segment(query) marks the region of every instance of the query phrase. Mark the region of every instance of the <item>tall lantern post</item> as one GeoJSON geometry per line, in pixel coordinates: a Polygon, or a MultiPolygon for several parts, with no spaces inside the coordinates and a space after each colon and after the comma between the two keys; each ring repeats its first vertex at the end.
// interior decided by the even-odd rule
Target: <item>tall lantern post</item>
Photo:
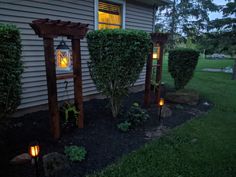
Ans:
{"type": "Polygon", "coordinates": [[[83,128],[83,112],[82,79],[81,56],[80,40],[84,38],[88,30],[88,24],[78,23],[67,21],[44,19],[39,19],[33,21],[29,24],[33,29],[38,36],[43,38],[44,46],[44,51],[46,71],[47,84],[48,92],[48,102],[50,117],[51,131],[54,139],[57,140],[60,138],[60,121],[58,104],[57,97],[57,80],[63,80],[71,78],[74,80],[74,102],[77,109],[80,113],[77,119],[77,124],[79,128],[83,128]],[[58,37],[66,37],[71,40],[72,44],[72,56],[73,62],[71,62],[70,56],[71,56],[69,48],[62,39],[60,43],[57,47],[54,54],[54,38],[58,37]],[[70,71],[72,72],[67,72],[65,71],[70,71]],[[72,71],[73,66],[73,73],[72,71]]]}
{"type": "Polygon", "coordinates": [[[149,107],[151,102],[151,84],[152,74],[154,74],[152,71],[155,66],[156,74],[155,83],[157,87],[157,91],[154,93],[156,94],[155,99],[155,103],[157,106],[159,105],[161,89],[162,68],[163,62],[163,56],[164,46],[167,41],[168,37],[168,34],[162,33],[150,33],[151,37],[152,49],[148,57],[147,63],[146,66],[146,73],[145,88],[144,105],[147,107],[149,107]]]}

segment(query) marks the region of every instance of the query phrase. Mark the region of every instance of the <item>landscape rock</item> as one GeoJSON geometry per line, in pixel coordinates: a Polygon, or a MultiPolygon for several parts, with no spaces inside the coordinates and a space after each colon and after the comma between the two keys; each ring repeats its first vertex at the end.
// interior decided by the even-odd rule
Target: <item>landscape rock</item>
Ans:
{"type": "Polygon", "coordinates": [[[168,106],[164,105],[161,111],[161,116],[162,118],[169,117],[172,115],[172,111],[168,106]]]}
{"type": "Polygon", "coordinates": [[[169,129],[167,127],[163,126],[160,126],[150,131],[146,131],[145,134],[146,138],[144,139],[146,139],[150,140],[148,139],[158,138],[167,133],[168,133],[169,129]]]}
{"type": "Polygon", "coordinates": [[[66,156],[57,152],[54,152],[47,154],[43,156],[43,161],[44,173],[46,177],[57,176],[58,176],[60,172],[69,168],[69,164],[67,159],[66,156]]]}
{"type": "Polygon", "coordinates": [[[28,153],[24,153],[16,156],[12,159],[11,159],[10,163],[13,164],[24,164],[30,162],[31,158],[29,154],[28,153]]]}
{"type": "Polygon", "coordinates": [[[197,105],[199,100],[199,94],[197,92],[189,90],[179,90],[181,91],[172,92],[168,92],[165,97],[167,101],[180,104],[197,105]]]}
{"type": "Polygon", "coordinates": [[[210,104],[208,102],[204,102],[203,105],[206,106],[210,106],[210,104]]]}

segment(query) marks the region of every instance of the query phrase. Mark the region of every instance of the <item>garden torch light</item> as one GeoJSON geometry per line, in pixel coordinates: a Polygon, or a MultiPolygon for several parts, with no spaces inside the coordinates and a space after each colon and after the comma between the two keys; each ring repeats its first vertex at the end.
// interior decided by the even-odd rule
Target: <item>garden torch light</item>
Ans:
{"type": "Polygon", "coordinates": [[[164,98],[160,98],[159,103],[159,121],[161,121],[161,115],[162,107],[164,106],[165,102],[164,98]]]}
{"type": "Polygon", "coordinates": [[[31,144],[30,142],[29,149],[29,154],[31,157],[35,165],[36,175],[36,177],[39,177],[38,164],[38,160],[40,149],[39,143],[37,142],[32,142],[31,144]]]}

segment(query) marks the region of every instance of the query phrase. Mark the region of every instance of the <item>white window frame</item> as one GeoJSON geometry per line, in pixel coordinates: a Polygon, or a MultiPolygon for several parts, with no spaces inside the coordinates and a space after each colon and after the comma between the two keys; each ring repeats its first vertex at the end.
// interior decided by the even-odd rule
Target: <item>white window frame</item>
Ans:
{"type": "MultiPolygon", "coordinates": [[[[126,15],[125,17],[126,13],[126,1],[124,0],[104,0],[107,1],[109,4],[109,2],[114,3],[121,5],[122,13],[122,25],[121,23],[122,29],[125,29],[125,21],[126,15]]],[[[94,0],[94,29],[97,30],[98,28],[98,6],[99,0],[94,0]]]]}

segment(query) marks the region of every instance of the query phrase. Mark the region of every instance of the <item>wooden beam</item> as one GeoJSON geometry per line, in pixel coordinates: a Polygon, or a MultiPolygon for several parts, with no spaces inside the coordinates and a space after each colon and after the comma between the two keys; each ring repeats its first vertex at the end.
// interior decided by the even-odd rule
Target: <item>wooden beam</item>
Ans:
{"type": "Polygon", "coordinates": [[[54,51],[53,38],[43,38],[44,46],[44,50],[46,69],[47,82],[48,94],[48,101],[50,116],[51,131],[54,139],[59,139],[60,135],[60,123],[58,107],[57,100],[57,95],[56,76],[55,66],[54,51]]]}
{"type": "Polygon", "coordinates": [[[74,38],[72,38],[72,51],[73,65],[74,83],[74,102],[76,107],[79,112],[78,120],[77,124],[79,128],[83,128],[84,126],[84,120],[83,107],[82,82],[82,76],[81,59],[80,41],[80,39],[74,38]]]}
{"type": "Polygon", "coordinates": [[[151,44],[151,49],[148,56],[146,66],[146,72],[145,85],[145,89],[144,104],[145,107],[149,107],[150,106],[151,90],[151,80],[152,70],[152,66],[153,58],[152,60],[153,51],[153,47],[151,44]]]}
{"type": "Polygon", "coordinates": [[[156,78],[156,83],[158,83],[158,89],[156,93],[157,94],[156,97],[156,104],[159,105],[161,90],[161,84],[162,74],[163,58],[164,44],[162,43],[160,43],[160,57],[158,61],[157,67],[156,78]]]}
{"type": "Polygon", "coordinates": [[[73,73],[69,73],[67,74],[61,74],[56,76],[56,79],[59,80],[67,79],[74,78],[75,77],[73,73]]]}

